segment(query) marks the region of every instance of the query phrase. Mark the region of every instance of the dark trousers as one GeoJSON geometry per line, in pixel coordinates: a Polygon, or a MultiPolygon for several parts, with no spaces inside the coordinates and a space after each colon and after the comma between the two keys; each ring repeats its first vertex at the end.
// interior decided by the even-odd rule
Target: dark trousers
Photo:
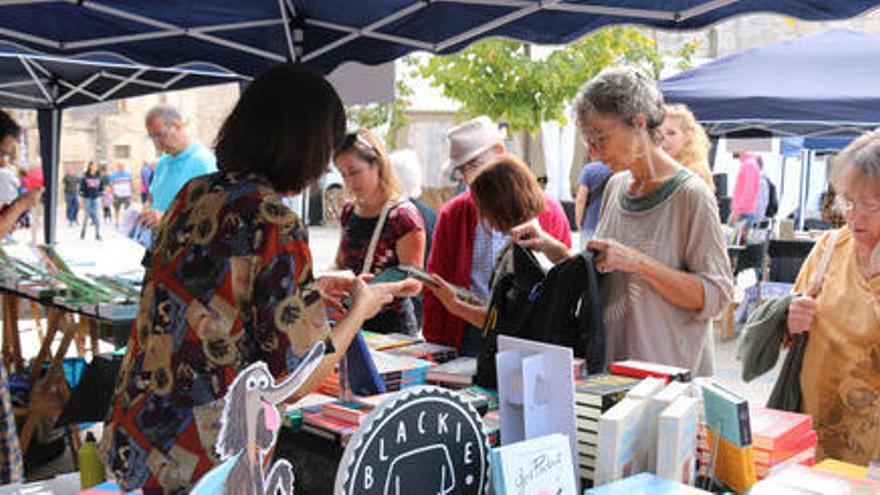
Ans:
{"type": "Polygon", "coordinates": [[[79,210],[79,199],[77,193],[65,193],[64,195],[66,207],[66,217],[69,223],[73,223],[77,221],[77,218],[79,210]]]}

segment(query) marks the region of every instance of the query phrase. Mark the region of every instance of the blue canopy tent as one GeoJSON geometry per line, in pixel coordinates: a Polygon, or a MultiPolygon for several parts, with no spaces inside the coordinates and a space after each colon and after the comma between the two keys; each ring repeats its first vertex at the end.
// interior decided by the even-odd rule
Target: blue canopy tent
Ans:
{"type": "Polygon", "coordinates": [[[392,60],[416,49],[437,53],[452,53],[483,37],[502,36],[539,43],[557,44],[572,41],[592,30],[611,24],[635,23],[668,29],[696,29],[734,15],[763,11],[809,20],[839,19],[857,15],[879,4],[880,0],[497,0],[164,0],[134,2],[130,0],[17,0],[0,4],[0,38],[49,54],[69,56],[100,48],[150,66],[172,66],[196,61],[210,63],[244,75],[253,75],[280,61],[297,60],[326,73],[345,61],[357,61],[372,65],[392,60]]]}
{"type": "Polygon", "coordinates": [[[242,81],[237,75],[201,64],[191,64],[185,67],[172,68],[155,68],[133,63],[113,54],[96,54],[64,58],[37,54],[17,46],[0,43],[0,106],[37,110],[43,173],[49,192],[46,196],[44,231],[46,242],[54,242],[61,121],[63,108],[103,102],[121,98],[206,85],[242,81]]]}
{"type": "Polygon", "coordinates": [[[880,38],[844,29],[834,29],[821,34],[751,49],[720,59],[661,81],[660,86],[667,101],[687,104],[711,135],[735,135],[750,131],[765,135],[802,136],[851,136],[880,125],[880,94],[877,90],[880,73],[880,38]]]}
{"type": "MultiPolygon", "coordinates": [[[[595,29],[612,24],[635,23],[668,29],[696,29],[735,15],[760,11],[780,14],[807,20],[829,20],[854,16],[880,4],[879,0],[610,0],[366,0],[358,2],[339,0],[162,0],[135,2],[129,0],[18,0],[0,3],[0,40],[52,56],[73,57],[100,50],[148,67],[168,67],[195,63],[208,64],[242,76],[252,76],[277,63],[290,60],[306,64],[326,74],[344,62],[356,61],[372,65],[390,61],[417,49],[443,54],[456,52],[479,38],[501,36],[539,43],[557,44],[572,41],[595,29]]],[[[45,127],[60,126],[60,113],[45,115],[45,127]]],[[[57,167],[57,141],[54,154],[49,153],[48,167],[57,167]]],[[[45,174],[48,180],[56,180],[56,168],[45,174]]],[[[52,240],[52,226],[47,222],[47,240],[52,240]]]]}

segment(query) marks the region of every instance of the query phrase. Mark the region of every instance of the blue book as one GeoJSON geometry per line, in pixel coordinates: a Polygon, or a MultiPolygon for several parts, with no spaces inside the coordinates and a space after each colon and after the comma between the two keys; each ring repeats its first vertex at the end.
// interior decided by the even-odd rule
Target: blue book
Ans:
{"type": "Polygon", "coordinates": [[[358,332],[352,341],[346,353],[347,368],[349,383],[352,392],[357,395],[362,396],[381,394],[386,392],[386,386],[377,369],[374,361],[362,332],[358,332]]]}
{"type": "Polygon", "coordinates": [[[633,476],[619,480],[594,488],[585,491],[583,495],[692,495],[709,494],[709,492],[677,482],[668,480],[652,473],[644,472],[633,476]]]}
{"type": "Polygon", "coordinates": [[[739,447],[745,447],[752,444],[748,404],[747,400],[714,382],[710,382],[702,385],[704,408],[707,425],[724,439],[739,447]]]}

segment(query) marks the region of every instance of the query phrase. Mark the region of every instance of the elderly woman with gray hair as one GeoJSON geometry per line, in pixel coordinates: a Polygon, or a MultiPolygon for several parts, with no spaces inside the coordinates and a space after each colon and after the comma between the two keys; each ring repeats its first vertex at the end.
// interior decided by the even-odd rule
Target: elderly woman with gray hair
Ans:
{"type": "MultiPolygon", "coordinates": [[[[711,375],[714,365],[714,348],[711,330],[712,319],[729,303],[732,293],[731,271],[714,198],[707,184],[663,151],[660,127],[665,117],[663,98],[653,81],[632,69],[616,68],[603,71],[583,87],[575,103],[576,116],[582,136],[592,153],[615,172],[606,187],[595,238],[586,245],[597,253],[596,269],[607,274],[600,281],[605,313],[608,360],[638,359],[689,368],[697,375],[711,375]]],[[[511,233],[523,246],[543,251],[555,262],[569,255],[568,249],[530,225],[511,233]]]]}
{"type": "Polygon", "coordinates": [[[795,284],[796,296],[788,306],[786,325],[789,335],[810,332],[800,375],[803,412],[813,415],[819,438],[816,460],[829,457],[863,465],[880,456],[880,131],[873,131],[853,141],[835,160],[832,178],[847,224],[842,229],[828,232],[815,246],[802,267],[795,284]],[[821,262],[826,252],[830,253],[825,263],[821,262]]]}

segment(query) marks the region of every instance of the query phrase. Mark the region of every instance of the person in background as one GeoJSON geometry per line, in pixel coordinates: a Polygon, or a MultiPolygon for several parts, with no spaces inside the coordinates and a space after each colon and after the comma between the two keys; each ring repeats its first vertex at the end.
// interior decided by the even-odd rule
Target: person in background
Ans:
{"type": "Polygon", "coordinates": [[[578,187],[575,202],[575,218],[580,230],[580,241],[583,246],[593,236],[599,219],[600,207],[604,190],[607,183],[612,174],[611,169],[600,161],[595,161],[584,165],[578,178],[578,187]]]}
{"type": "MultiPolygon", "coordinates": [[[[391,165],[388,153],[378,137],[364,127],[348,134],[332,158],[354,200],[345,203],[340,218],[342,233],[332,269],[349,269],[356,273],[380,274],[384,269],[400,265],[424,267],[425,227],[422,217],[415,205],[404,196],[402,187],[391,165]]],[[[364,329],[382,333],[399,333],[415,335],[418,329],[413,300],[406,298],[396,300],[364,325],[364,329]]]]}
{"type": "Polygon", "coordinates": [[[755,154],[744,152],[739,154],[740,165],[731,202],[731,214],[728,222],[733,226],[742,221],[749,227],[757,218],[757,211],[760,188],[760,169],[755,154]]]}
{"type": "Polygon", "coordinates": [[[142,204],[146,204],[149,193],[149,189],[152,179],[154,171],[154,163],[145,161],[140,170],[140,198],[142,204]]]}
{"type": "MultiPolygon", "coordinates": [[[[27,168],[20,168],[23,175],[21,182],[21,194],[37,189],[42,190],[44,186],[43,170],[40,163],[36,163],[27,168]]],[[[32,243],[37,244],[42,229],[44,212],[43,203],[38,201],[30,210],[27,214],[28,220],[26,223],[29,229],[32,243]]]]}
{"type": "MultiPolygon", "coordinates": [[[[478,210],[481,220],[490,224],[495,231],[509,233],[515,227],[535,219],[547,209],[545,193],[534,175],[522,161],[513,155],[506,154],[492,158],[475,176],[469,186],[470,193],[478,210]]],[[[465,321],[474,328],[483,328],[488,310],[487,302],[465,301],[457,297],[455,288],[439,275],[433,274],[437,287],[425,284],[448,312],[465,321]]],[[[513,272],[512,242],[508,242],[502,250],[494,267],[491,280],[497,281],[503,273],[513,272]]],[[[493,289],[490,285],[490,298],[493,289]]]]}
{"type": "MultiPolygon", "coordinates": [[[[390,155],[390,160],[396,175],[400,179],[404,189],[404,195],[418,210],[422,218],[425,228],[425,248],[424,263],[426,263],[430,254],[431,242],[437,218],[437,212],[418,198],[422,195],[422,166],[415,151],[411,149],[394,150],[390,155]]],[[[423,295],[420,294],[412,299],[418,328],[422,329],[424,320],[423,305],[423,295]]]]}
{"type": "MultiPolygon", "coordinates": [[[[614,68],[605,70],[584,85],[574,104],[579,129],[593,154],[616,173],[608,182],[602,202],[602,211],[595,237],[587,243],[587,248],[596,251],[596,270],[605,274],[600,281],[607,341],[606,354],[608,361],[636,359],[689,368],[696,376],[711,376],[714,368],[713,318],[730,303],[733,291],[732,275],[714,196],[704,181],[673,159],[661,148],[662,136],[660,128],[665,116],[662,96],[653,80],[631,68],[614,68]]],[[[567,247],[531,224],[513,229],[512,237],[525,247],[542,251],[555,263],[571,255],[567,247]]]]}
{"type": "Polygon", "coordinates": [[[766,212],[770,202],[770,185],[769,178],[764,174],[763,165],[763,160],[761,156],[756,154],[755,158],[759,171],[759,186],[757,203],[755,215],[755,220],[760,221],[766,218],[766,212]]]}
{"type": "Polygon", "coordinates": [[[424,222],[426,235],[425,264],[430,253],[432,235],[437,219],[437,212],[425,203],[418,199],[422,194],[422,169],[421,164],[415,151],[411,149],[401,149],[391,153],[389,158],[396,175],[401,182],[404,196],[415,205],[421,215],[424,222]]]}
{"type": "Polygon", "coordinates": [[[103,180],[98,168],[94,161],[89,161],[86,169],[80,181],[79,190],[79,194],[83,199],[84,221],[82,226],[80,238],[84,239],[90,218],[95,228],[95,236],[96,240],[101,240],[100,230],[99,207],[99,203],[104,190],[105,189],[103,180]]]}
{"type": "Polygon", "coordinates": [[[132,185],[133,181],[131,173],[128,172],[124,163],[121,162],[117,164],[117,170],[110,175],[109,179],[113,198],[114,220],[117,226],[119,222],[120,210],[128,209],[131,204],[132,190],[132,185]]]}
{"type": "Polygon", "coordinates": [[[671,157],[700,177],[707,185],[714,194],[715,191],[715,183],[709,164],[709,155],[711,144],[703,128],[696,120],[692,112],[683,104],[665,105],[666,116],[661,127],[663,138],[662,147],[671,157]]]}
{"type": "Polygon", "coordinates": [[[21,132],[20,126],[9,115],[0,110],[0,147],[3,151],[0,157],[0,206],[11,203],[19,194],[21,185],[21,181],[19,177],[18,172],[11,162],[10,157],[21,132]]]}
{"type": "Polygon", "coordinates": [[[110,224],[112,221],[112,211],[113,195],[110,183],[109,169],[106,164],[102,164],[99,166],[102,182],[102,190],[100,199],[101,207],[103,214],[103,220],[105,224],[110,224]]]}
{"type": "MultiPolygon", "coordinates": [[[[469,290],[477,298],[488,302],[489,282],[498,255],[508,242],[508,234],[493,229],[489,223],[480,219],[478,210],[470,192],[466,190],[445,203],[439,213],[426,270],[451,283],[469,290]]],[[[445,169],[452,171],[466,184],[470,183],[483,166],[493,158],[507,153],[498,126],[485,116],[480,116],[453,128],[447,134],[450,144],[450,157],[445,169]]],[[[424,294],[424,337],[427,341],[456,347],[461,355],[476,356],[481,350],[482,338],[480,329],[449,313],[436,297],[429,291],[424,294]]],[[[547,208],[538,218],[543,229],[566,246],[571,246],[571,234],[567,218],[559,202],[545,195],[547,208]]]]}
{"type": "Polygon", "coordinates": [[[158,105],[149,110],[145,118],[145,124],[148,134],[160,156],[150,181],[149,193],[141,213],[140,222],[147,227],[154,228],[158,227],[162,217],[176,195],[186,182],[195,177],[216,171],[216,159],[204,146],[190,139],[177,110],[167,105],[158,105]]]}
{"type": "Polygon", "coordinates": [[[345,136],[345,112],[334,88],[319,75],[298,65],[281,64],[256,77],[247,87],[219,131],[215,149],[221,171],[191,179],[167,208],[153,246],[155,263],[150,268],[116,384],[114,401],[101,443],[108,470],[125,490],[143,489],[143,494],[188,493],[201,477],[220,462],[215,452],[226,391],[240,372],[255,362],[264,362],[277,384],[297,368],[312,348],[324,341],[324,358],[288,403],[293,403],[321,383],[341,359],[362,324],[396,296],[415,295],[422,287],[416,280],[368,285],[359,277],[314,279],[306,224],[282,203],[282,197],[296,194],[326,171],[334,149],[345,136]],[[327,323],[325,304],[335,305],[348,296],[353,303],[333,329],[327,323]]]}
{"type": "Polygon", "coordinates": [[[62,180],[66,209],[66,217],[68,222],[68,226],[78,225],[79,199],[79,184],[81,179],[77,171],[76,165],[72,164],[68,164],[62,180]]]}
{"type": "MultiPolygon", "coordinates": [[[[22,453],[20,449],[12,401],[9,389],[8,375],[1,360],[0,363],[0,484],[20,483],[24,481],[24,466],[22,453]]],[[[0,209],[0,238],[8,236],[14,229],[18,223],[19,218],[41,201],[43,190],[43,186],[36,186],[21,196],[3,205],[0,209]]],[[[18,125],[6,112],[0,110],[0,156],[5,158],[13,152],[19,134],[18,125]]]]}
{"type": "Polygon", "coordinates": [[[834,163],[831,179],[847,224],[839,230],[829,231],[816,243],[800,271],[794,286],[795,297],[788,306],[786,325],[789,334],[810,332],[801,368],[802,412],[812,415],[818,435],[817,460],[832,458],[864,466],[880,457],[880,131],[873,131],[856,139],[841,152],[834,163]],[[828,249],[832,249],[829,263],[822,279],[814,281],[820,260],[828,249]]]}

